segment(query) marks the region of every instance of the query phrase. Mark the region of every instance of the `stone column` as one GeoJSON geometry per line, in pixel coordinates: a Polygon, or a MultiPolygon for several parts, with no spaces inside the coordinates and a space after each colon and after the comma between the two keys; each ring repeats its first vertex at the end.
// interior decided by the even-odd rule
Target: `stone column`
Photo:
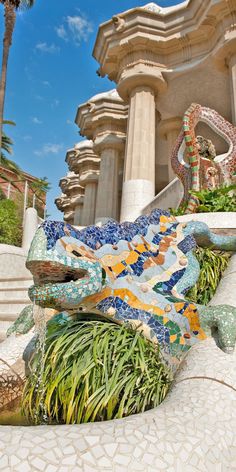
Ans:
{"type": "Polygon", "coordinates": [[[81,218],[81,224],[82,226],[86,226],[94,224],[95,209],[96,205],[97,186],[97,182],[95,181],[87,181],[89,182],[84,182],[85,187],[84,202],[81,218]]]}
{"type": "Polygon", "coordinates": [[[102,139],[98,138],[95,140],[94,147],[95,151],[99,154],[101,159],[98,185],[96,209],[95,220],[96,224],[103,224],[110,218],[118,220],[119,217],[118,212],[119,204],[118,200],[119,182],[119,175],[120,161],[119,163],[120,156],[124,149],[124,138],[114,135],[103,136],[102,139]]]}
{"type": "Polygon", "coordinates": [[[230,81],[231,97],[231,102],[232,118],[232,122],[235,126],[236,124],[236,53],[235,53],[230,57],[229,64],[230,81]]]}
{"type": "MultiPolygon", "coordinates": [[[[82,212],[83,208],[83,201],[80,202],[82,203],[78,203],[75,208],[74,217],[74,225],[79,226],[81,225],[82,212]]],[[[83,198],[84,200],[84,197],[83,198]]]]}
{"type": "Polygon", "coordinates": [[[132,90],[130,94],[130,104],[128,121],[127,138],[125,157],[124,180],[123,185],[121,209],[121,221],[128,220],[133,220],[140,215],[142,208],[150,202],[155,197],[155,91],[149,86],[141,86],[139,85],[132,90]]]}
{"type": "Polygon", "coordinates": [[[166,152],[167,161],[168,167],[168,172],[169,182],[171,182],[176,176],[172,168],[171,161],[171,157],[174,145],[179,134],[180,133],[182,121],[180,117],[176,117],[161,121],[159,127],[159,131],[160,137],[166,140],[167,141],[166,152]]]}
{"type": "MultiPolygon", "coordinates": [[[[96,197],[97,193],[97,185],[99,173],[100,162],[100,158],[95,154],[92,141],[86,140],[87,141],[82,141],[75,146],[75,155],[68,157],[67,162],[70,169],[74,171],[79,181],[79,185],[84,188],[83,206],[82,213],[78,208],[77,210],[80,214],[79,224],[82,226],[86,226],[94,224],[95,220],[96,197]]],[[[75,198],[75,209],[78,202],[75,198]]]]}
{"type": "Polygon", "coordinates": [[[76,118],[76,122],[80,128],[80,134],[92,139],[94,144],[94,150],[99,156],[101,160],[100,167],[95,218],[96,224],[103,224],[110,218],[119,219],[119,199],[118,195],[120,188],[119,186],[120,182],[119,178],[120,164],[123,163],[126,135],[128,108],[118,94],[116,90],[112,90],[108,92],[96,95],[79,107],[76,118]]]}

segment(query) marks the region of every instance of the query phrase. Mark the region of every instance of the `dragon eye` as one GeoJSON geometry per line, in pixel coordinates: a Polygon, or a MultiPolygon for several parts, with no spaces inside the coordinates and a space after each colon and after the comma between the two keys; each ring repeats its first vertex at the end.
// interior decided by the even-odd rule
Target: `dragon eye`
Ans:
{"type": "Polygon", "coordinates": [[[73,250],[72,253],[74,255],[77,257],[81,257],[81,253],[80,255],[76,250],[73,250]]]}

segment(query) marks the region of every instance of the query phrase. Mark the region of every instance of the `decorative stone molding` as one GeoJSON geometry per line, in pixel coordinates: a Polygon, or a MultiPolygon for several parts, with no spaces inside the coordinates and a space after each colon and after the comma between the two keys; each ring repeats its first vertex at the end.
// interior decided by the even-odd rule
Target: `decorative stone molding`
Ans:
{"type": "Polygon", "coordinates": [[[80,186],[78,175],[77,175],[73,172],[68,172],[67,176],[64,177],[60,180],[59,185],[63,193],[65,193],[67,196],[72,197],[79,195],[83,195],[84,191],[83,187],[80,186]]]}
{"type": "Polygon", "coordinates": [[[78,109],[75,121],[80,128],[80,134],[87,137],[89,139],[95,141],[98,136],[110,134],[125,138],[126,132],[128,109],[126,105],[125,105],[115,89],[108,92],[99,94],[98,94],[91,98],[85,103],[80,105],[78,109]]]}
{"type": "Polygon", "coordinates": [[[154,13],[160,13],[161,11],[161,7],[155,3],[151,2],[144,6],[142,8],[146,10],[150,11],[154,13]]]}
{"type": "MultiPolygon", "coordinates": [[[[125,23],[125,28],[121,31],[114,30],[114,24],[112,20],[108,21],[100,26],[95,45],[93,55],[100,65],[99,74],[103,76],[107,76],[119,84],[129,72],[124,65],[128,56],[134,54],[139,55],[138,63],[133,65],[136,76],[143,74],[145,80],[145,75],[157,76],[159,86],[163,86],[163,75],[166,71],[183,73],[184,67],[195,67],[197,62],[201,62],[227,45],[236,36],[235,23],[236,10],[234,0],[194,0],[179,4],[174,7],[162,8],[153,3],[126,11],[119,15],[125,23]],[[148,57],[151,53],[152,59],[148,57]]],[[[122,89],[118,91],[124,98],[122,89]]]]}
{"type": "Polygon", "coordinates": [[[79,175],[79,180],[81,186],[86,185],[87,182],[97,182],[99,173],[100,159],[94,152],[93,145],[92,141],[87,140],[79,143],[75,146],[75,155],[73,163],[73,169],[75,173],[79,175]]]}
{"type": "Polygon", "coordinates": [[[125,20],[119,15],[115,15],[117,16],[113,16],[112,19],[114,26],[117,31],[122,31],[125,27],[125,20]]]}
{"type": "MultiPolygon", "coordinates": [[[[84,198],[84,187],[81,186],[79,182],[79,177],[73,172],[69,172],[66,176],[61,179],[59,184],[63,194],[54,201],[58,209],[64,213],[64,220],[71,224],[80,224],[79,218],[83,206],[84,198]]],[[[74,152],[68,151],[67,156],[68,159],[74,157],[74,152]]]]}
{"type": "Polygon", "coordinates": [[[71,202],[70,198],[66,195],[65,194],[61,194],[61,196],[56,198],[55,201],[55,203],[58,209],[64,213],[64,221],[65,221],[70,224],[73,224],[74,222],[74,207],[71,203],[71,202]]]}

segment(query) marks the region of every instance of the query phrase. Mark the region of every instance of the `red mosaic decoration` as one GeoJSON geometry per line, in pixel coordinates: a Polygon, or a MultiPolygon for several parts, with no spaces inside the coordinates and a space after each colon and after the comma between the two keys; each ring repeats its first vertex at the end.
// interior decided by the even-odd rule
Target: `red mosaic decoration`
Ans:
{"type": "Polygon", "coordinates": [[[192,104],[183,116],[183,126],[172,153],[171,159],[172,167],[175,173],[182,182],[184,189],[184,196],[181,203],[188,202],[186,213],[195,213],[198,202],[197,198],[193,196],[189,196],[189,190],[200,190],[203,188],[215,188],[223,184],[232,184],[236,170],[236,127],[231,124],[220,115],[216,111],[198,104],[192,104]],[[221,156],[217,156],[212,160],[204,158],[200,155],[197,139],[195,133],[195,128],[199,121],[204,122],[227,142],[229,146],[228,152],[221,156]],[[185,143],[187,162],[184,161],[183,154],[183,142],[185,143]]]}

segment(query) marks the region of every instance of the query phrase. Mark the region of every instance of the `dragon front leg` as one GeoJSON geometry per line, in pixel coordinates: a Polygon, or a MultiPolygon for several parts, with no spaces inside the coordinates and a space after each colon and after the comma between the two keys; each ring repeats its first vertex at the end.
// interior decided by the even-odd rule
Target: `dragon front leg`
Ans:
{"type": "Polygon", "coordinates": [[[236,308],[232,306],[228,305],[217,305],[215,306],[198,306],[200,317],[202,327],[206,332],[213,329],[217,329],[217,335],[218,341],[220,346],[223,351],[230,354],[234,351],[236,340],[236,308]]]}

